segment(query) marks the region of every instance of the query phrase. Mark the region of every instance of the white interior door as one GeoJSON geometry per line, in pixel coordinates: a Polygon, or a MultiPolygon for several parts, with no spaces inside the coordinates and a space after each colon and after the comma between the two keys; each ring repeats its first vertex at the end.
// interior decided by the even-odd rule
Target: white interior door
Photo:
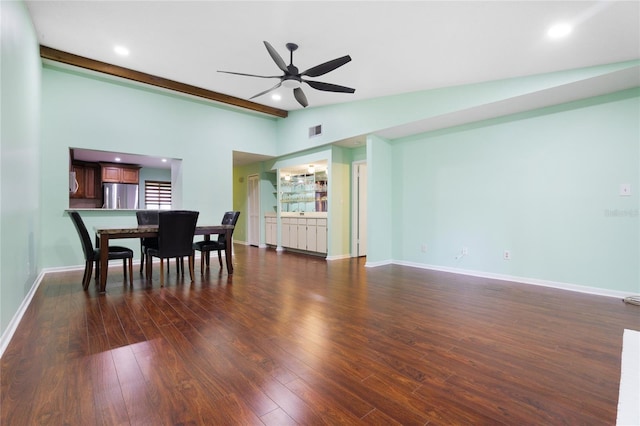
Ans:
{"type": "Polygon", "coordinates": [[[260,221],[259,223],[260,215],[260,202],[259,179],[258,175],[250,175],[248,178],[248,232],[248,242],[250,245],[259,246],[260,237],[260,221]]]}
{"type": "Polygon", "coordinates": [[[352,166],[353,173],[352,180],[353,193],[352,218],[352,256],[357,257],[362,256],[366,256],[367,252],[367,166],[366,162],[354,162],[352,166]]]}

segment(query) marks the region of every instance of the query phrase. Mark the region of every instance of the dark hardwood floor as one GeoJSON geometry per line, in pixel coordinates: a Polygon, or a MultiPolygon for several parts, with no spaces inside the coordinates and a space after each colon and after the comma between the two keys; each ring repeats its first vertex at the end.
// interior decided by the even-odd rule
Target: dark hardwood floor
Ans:
{"type": "Polygon", "coordinates": [[[220,274],[215,259],[210,273],[202,277],[196,265],[196,283],[177,279],[174,266],[163,289],[156,278],[150,286],[136,274],[133,287],[123,284],[122,267],[116,262],[110,270],[106,296],[98,295],[93,281],[89,292],[81,290],[82,271],[47,274],[1,361],[1,425],[257,425],[374,424],[439,425],[466,424],[552,425],[563,424],[613,425],[616,419],[623,328],[640,330],[640,308],[614,299],[533,286],[435,272],[394,265],[364,269],[364,259],[331,260],[236,245],[234,275],[220,274]]]}

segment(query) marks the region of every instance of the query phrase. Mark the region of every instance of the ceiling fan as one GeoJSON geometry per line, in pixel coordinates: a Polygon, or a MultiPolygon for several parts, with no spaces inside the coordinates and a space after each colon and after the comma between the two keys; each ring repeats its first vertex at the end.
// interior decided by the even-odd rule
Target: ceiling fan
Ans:
{"type": "Polygon", "coordinates": [[[264,41],[265,46],[269,54],[279,68],[285,73],[280,76],[265,76],[235,72],[227,71],[217,71],[224,73],[246,76],[264,78],[279,78],[280,80],[277,84],[269,89],[252,96],[251,99],[261,96],[274,90],[282,86],[293,88],[293,94],[298,103],[304,107],[308,107],[308,101],[303,91],[300,86],[303,82],[315,89],[323,91],[347,93],[354,93],[355,89],[343,86],[311,80],[303,79],[303,77],[318,77],[330,72],[351,61],[351,57],[347,55],[321,64],[308,69],[302,72],[293,64],[293,53],[299,46],[294,43],[287,43],[286,46],[290,53],[290,64],[286,66],[286,63],[270,43],[264,41]]]}

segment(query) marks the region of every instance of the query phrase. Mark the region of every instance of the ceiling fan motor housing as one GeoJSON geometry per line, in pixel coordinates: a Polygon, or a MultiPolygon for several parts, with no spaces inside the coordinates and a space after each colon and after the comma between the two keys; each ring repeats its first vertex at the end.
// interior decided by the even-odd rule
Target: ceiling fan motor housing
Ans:
{"type": "Polygon", "coordinates": [[[296,88],[301,86],[302,80],[298,75],[290,75],[292,76],[287,76],[283,77],[282,84],[284,87],[291,88],[296,88]]]}

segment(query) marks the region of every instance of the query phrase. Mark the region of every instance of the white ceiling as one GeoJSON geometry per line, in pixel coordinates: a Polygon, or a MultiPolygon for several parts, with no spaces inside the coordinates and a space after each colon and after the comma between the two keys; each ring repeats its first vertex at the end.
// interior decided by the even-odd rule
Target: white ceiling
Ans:
{"type": "MultiPolygon", "coordinates": [[[[269,41],[288,64],[287,41],[299,44],[293,62],[302,70],[348,54],[353,61],[315,80],[356,88],[355,94],[322,92],[303,85],[310,108],[402,93],[509,78],[637,59],[640,55],[640,2],[635,1],[241,1],[26,1],[41,45],[229,95],[246,99],[275,85],[279,80],[230,75],[216,72],[222,70],[262,75],[281,75],[262,42],[269,41]],[[558,22],[571,22],[575,28],[568,38],[553,40],[545,35],[549,27],[558,22]],[[128,57],[121,57],[113,52],[114,45],[124,45],[132,51],[128,57]]],[[[582,86],[560,93],[542,93],[474,111],[464,111],[386,131],[385,137],[396,137],[575,99],[640,85],[640,73],[637,67],[619,78],[613,74],[592,84],[588,91],[582,86]]],[[[301,108],[288,88],[281,87],[282,100],[277,102],[266,94],[252,101],[289,111],[301,108]]],[[[250,153],[234,152],[234,166],[265,159],[250,153]]],[[[356,137],[336,143],[346,146],[361,144],[365,138],[356,137]]]]}
{"type": "MultiPolygon", "coordinates": [[[[263,75],[281,75],[280,71],[267,53],[262,41],[269,41],[288,63],[287,41],[300,45],[294,56],[294,63],[302,70],[347,54],[353,58],[351,62],[315,80],[356,88],[355,94],[329,93],[303,86],[311,107],[428,89],[542,73],[640,58],[640,3],[636,1],[362,1],[256,1],[49,1],[26,1],[34,22],[40,43],[45,46],[245,99],[273,86],[279,81],[217,73],[224,70],[263,75]],[[567,39],[552,41],[545,36],[549,26],[560,21],[570,21],[576,26],[567,39]],[[115,44],[127,45],[131,52],[128,57],[120,57],[112,51],[115,44]]],[[[287,110],[300,109],[290,90],[281,88],[283,99],[276,103],[268,94],[253,100],[259,103],[287,110]]]]}

